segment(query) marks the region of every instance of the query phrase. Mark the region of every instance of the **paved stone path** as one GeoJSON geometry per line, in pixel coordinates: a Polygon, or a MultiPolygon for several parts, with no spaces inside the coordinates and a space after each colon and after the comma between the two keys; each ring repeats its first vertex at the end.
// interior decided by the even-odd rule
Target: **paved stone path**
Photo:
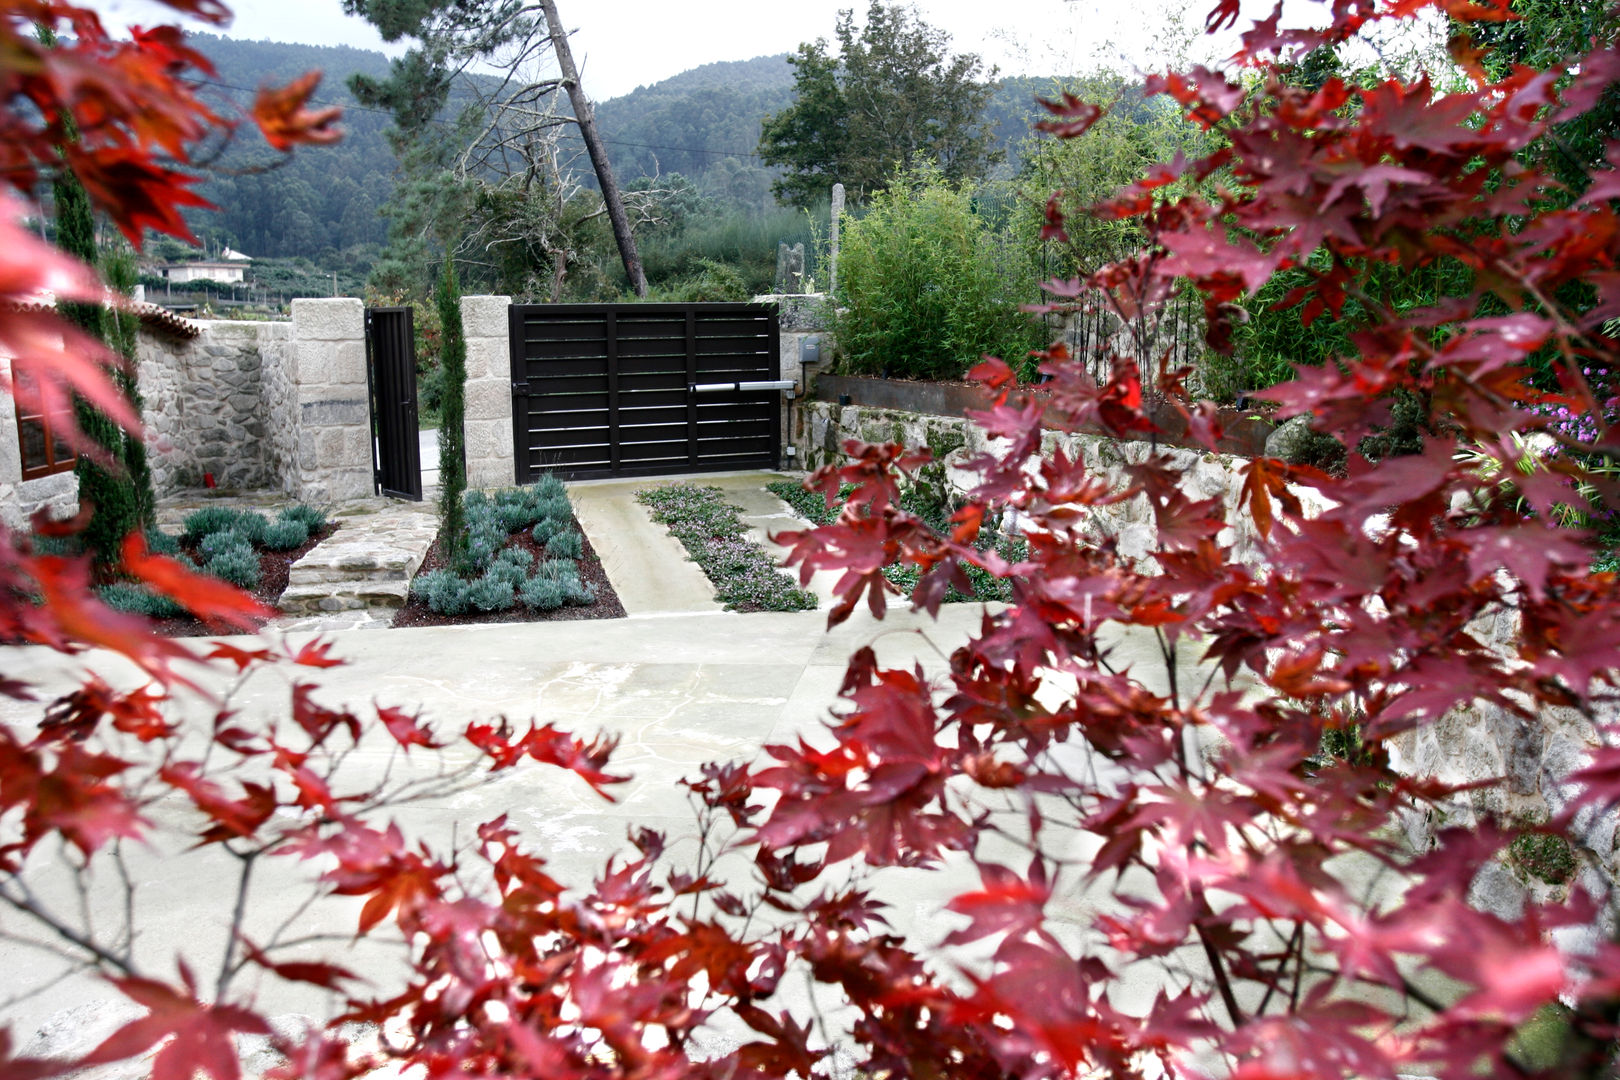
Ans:
{"type": "Polygon", "coordinates": [[[432,502],[417,503],[378,498],[345,505],[331,515],[341,528],[291,566],[288,585],[279,602],[284,615],[273,624],[283,630],[330,630],[386,627],[408,598],[410,580],[423,561],[439,527],[432,502]]]}
{"type": "MultiPolygon", "coordinates": [[[[381,497],[350,501],[328,512],[340,527],[334,535],[311,550],[291,567],[288,586],[279,602],[284,614],[270,623],[270,630],[317,631],[387,628],[406,599],[410,580],[424,559],[438,529],[433,491],[421,504],[381,497]]],[[[244,494],[189,491],[159,501],[158,526],[174,535],[182,530],[186,516],[204,506],[222,505],[271,513],[293,501],[281,493],[257,492],[244,494]]]]}

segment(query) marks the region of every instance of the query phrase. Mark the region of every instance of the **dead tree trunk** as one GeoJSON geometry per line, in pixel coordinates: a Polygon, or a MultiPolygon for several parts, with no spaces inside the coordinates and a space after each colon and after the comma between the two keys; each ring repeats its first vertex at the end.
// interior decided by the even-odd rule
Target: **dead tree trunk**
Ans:
{"type": "Polygon", "coordinates": [[[648,290],[645,275],[616,183],[613,177],[607,155],[596,128],[592,106],[582,87],[565,32],[562,27],[555,0],[540,0],[563,81],[568,90],[574,114],[581,131],[597,177],[606,209],[628,278],[638,297],[646,297],[648,290]]]}

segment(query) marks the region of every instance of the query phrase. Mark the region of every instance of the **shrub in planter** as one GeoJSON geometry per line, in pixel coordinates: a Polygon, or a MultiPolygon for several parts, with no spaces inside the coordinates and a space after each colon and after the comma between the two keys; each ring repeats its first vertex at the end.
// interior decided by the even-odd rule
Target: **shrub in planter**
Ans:
{"type": "Polygon", "coordinates": [[[553,610],[561,607],[566,601],[570,590],[565,582],[557,578],[542,576],[537,574],[526,581],[518,591],[518,598],[524,606],[537,611],[553,610]]]}
{"type": "Polygon", "coordinates": [[[501,550],[496,556],[496,561],[510,564],[517,567],[526,575],[535,564],[534,554],[523,548],[511,547],[501,550]]]}
{"type": "Polygon", "coordinates": [[[526,573],[524,569],[511,562],[498,558],[492,561],[480,581],[502,581],[509,593],[520,585],[526,578],[526,573]]]}
{"type": "Polygon", "coordinates": [[[318,533],[327,523],[326,513],[318,508],[302,504],[295,505],[282,509],[278,515],[278,521],[297,521],[303,524],[310,534],[318,533]]]}
{"type": "Polygon", "coordinates": [[[238,532],[233,528],[207,534],[203,537],[198,547],[203,555],[210,558],[231,551],[243,550],[252,553],[252,544],[248,537],[238,532]]]}
{"type": "Polygon", "coordinates": [[[141,585],[130,583],[114,583],[99,587],[97,591],[101,601],[114,610],[145,616],[149,618],[173,618],[187,615],[186,609],[168,597],[153,592],[141,585]]]}
{"type": "Polygon", "coordinates": [[[193,512],[184,519],[184,529],[183,538],[188,541],[196,542],[209,535],[232,529],[241,516],[240,511],[225,506],[208,506],[193,512]]]}
{"type": "Polygon", "coordinates": [[[566,492],[565,485],[555,474],[545,473],[531,486],[538,500],[558,498],[566,499],[566,492]]]}
{"type": "Polygon", "coordinates": [[[204,568],[210,574],[243,589],[250,589],[258,585],[261,577],[259,558],[250,546],[240,545],[223,551],[209,559],[204,568]]]}
{"type": "Polygon", "coordinates": [[[579,558],[583,552],[583,538],[578,530],[570,529],[555,535],[545,543],[547,555],[554,558],[575,559],[579,558]]]}
{"type": "Polygon", "coordinates": [[[497,522],[509,533],[521,530],[534,522],[537,517],[535,510],[527,504],[519,502],[506,504],[497,506],[495,511],[497,522]]]}
{"type": "Polygon", "coordinates": [[[468,583],[448,569],[439,569],[418,576],[411,584],[410,591],[413,596],[423,601],[434,613],[444,615],[460,615],[468,609],[468,583]]]}
{"type": "Polygon", "coordinates": [[[514,606],[514,586],[512,581],[494,568],[468,587],[466,595],[469,604],[480,611],[493,612],[508,610],[514,606]]]}
{"type": "Polygon", "coordinates": [[[292,519],[279,519],[267,526],[262,539],[263,546],[272,551],[283,551],[297,549],[309,540],[309,529],[303,522],[292,519]]]}
{"type": "Polygon", "coordinates": [[[154,527],[149,526],[144,529],[144,534],[148,548],[152,553],[171,557],[180,553],[180,544],[177,538],[154,527]]]}

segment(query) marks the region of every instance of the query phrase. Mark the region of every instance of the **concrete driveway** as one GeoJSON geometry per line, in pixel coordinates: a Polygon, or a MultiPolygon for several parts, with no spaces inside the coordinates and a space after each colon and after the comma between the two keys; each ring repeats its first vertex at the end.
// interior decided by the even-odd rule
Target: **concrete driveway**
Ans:
{"type": "MultiPolygon", "coordinates": [[[[477,824],[505,813],[547,856],[559,881],[584,883],[624,846],[628,826],[647,825],[669,834],[675,859],[691,857],[694,819],[678,781],[711,760],[756,759],[765,746],[812,733],[829,714],[851,653],[870,643],[886,665],[921,665],[935,675],[982,618],[977,604],[948,605],[937,622],[899,609],[879,624],[862,612],[829,633],[824,611],[744,615],[719,611],[695,567],[630,496],[654,480],[577,485],[571,489],[582,521],[631,615],[621,620],[345,632],[329,635],[346,665],[326,671],[263,670],[232,690],[230,672],[198,669],[199,681],[252,724],[287,723],[289,686],[296,676],[319,684],[318,700],[366,714],[374,704],[407,708],[448,729],[475,719],[549,720],[579,733],[603,732],[621,740],[614,762],[635,777],[606,802],[570,775],[532,763],[393,809],[388,816],[441,851],[468,840],[477,824]]],[[[216,850],[190,851],[172,840],[130,853],[130,872],[137,885],[136,955],[158,973],[173,972],[173,955],[185,955],[199,972],[218,968],[228,921],[235,864],[216,850]]],[[[0,994],[0,1019],[30,1053],[83,1053],[128,1015],[110,989],[24,942],[0,939],[0,970],[11,974],[0,994]]],[[[329,953],[367,973],[396,970],[398,950],[374,943],[349,946],[359,904],[334,897],[301,908],[310,895],[308,867],[267,865],[255,874],[248,933],[264,941],[286,920],[300,932],[336,935],[308,953],[329,953]]],[[[342,790],[365,791],[383,779],[456,768],[474,757],[465,747],[401,759],[388,739],[373,731],[344,765],[342,790]]],[[[971,867],[961,866],[920,888],[901,871],[878,875],[896,902],[893,922],[936,941],[950,928],[939,909],[948,893],[977,883],[971,867]]],[[[87,667],[117,682],[131,681],[129,666],[102,654],[68,658],[42,649],[2,648],[0,671],[36,682],[48,696],[71,687],[87,667]]],[[[763,474],[693,478],[720,486],[746,507],[755,528],[774,531],[796,524],[782,504],[763,491],[763,474]]],[[[322,992],[269,984],[258,1002],[270,1014],[332,1015],[338,1004],[322,992]]],[[[30,887],[68,913],[77,907],[73,880],[55,863],[29,868],[30,887]]],[[[114,881],[94,880],[89,907],[103,926],[116,926],[121,915],[114,881]]],[[[41,708],[0,698],[0,721],[30,732],[41,708]]],[[[189,724],[206,724],[216,705],[192,696],[176,700],[176,710],[189,724]]],[[[173,800],[152,806],[159,823],[184,821],[186,807],[173,800]]],[[[17,915],[0,908],[0,931],[26,932],[17,915]]],[[[310,635],[288,635],[294,646],[310,635]]]]}

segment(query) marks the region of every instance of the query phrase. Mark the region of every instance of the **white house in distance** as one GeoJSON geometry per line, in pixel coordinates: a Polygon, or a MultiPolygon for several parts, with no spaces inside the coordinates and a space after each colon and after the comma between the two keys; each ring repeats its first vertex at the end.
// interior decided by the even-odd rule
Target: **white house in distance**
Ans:
{"type": "Polygon", "coordinates": [[[202,280],[208,280],[220,283],[242,283],[245,279],[246,266],[252,261],[250,257],[227,247],[222,251],[220,260],[208,261],[199,261],[167,265],[162,268],[164,277],[171,283],[178,284],[202,280]]]}

